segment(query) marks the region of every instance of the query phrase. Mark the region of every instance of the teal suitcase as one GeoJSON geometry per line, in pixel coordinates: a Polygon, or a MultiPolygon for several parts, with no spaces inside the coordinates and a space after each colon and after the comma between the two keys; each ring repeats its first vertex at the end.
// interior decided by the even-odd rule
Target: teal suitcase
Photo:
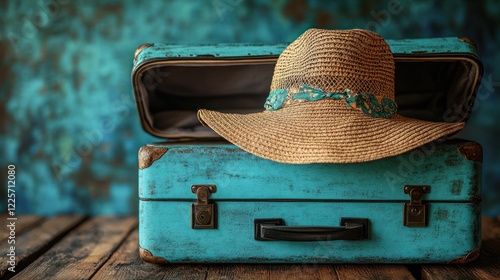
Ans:
{"type": "MultiPolygon", "coordinates": [[[[479,143],[456,139],[441,139],[401,155],[363,163],[341,164],[282,164],[254,156],[223,140],[211,130],[197,122],[196,111],[201,108],[232,112],[260,112],[268,94],[275,63],[286,44],[268,45],[200,45],[196,46],[144,44],[135,52],[132,82],[142,127],[150,134],[163,138],[165,142],[148,144],[139,150],[139,252],[144,261],[159,263],[467,263],[479,257],[481,234],[481,173],[482,151],[479,143]]],[[[439,38],[415,40],[388,40],[396,61],[396,97],[401,115],[425,120],[453,122],[466,121],[470,114],[482,74],[482,67],[473,44],[467,38],[439,38]]]]}

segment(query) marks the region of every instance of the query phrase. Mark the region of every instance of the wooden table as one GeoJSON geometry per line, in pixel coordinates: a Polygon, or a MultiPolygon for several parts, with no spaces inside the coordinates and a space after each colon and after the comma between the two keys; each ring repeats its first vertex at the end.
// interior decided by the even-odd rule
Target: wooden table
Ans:
{"type": "MultiPolygon", "coordinates": [[[[20,216],[16,222],[15,234],[17,263],[14,274],[8,270],[9,265],[5,259],[10,247],[8,243],[10,231],[1,230],[0,244],[2,259],[0,266],[0,277],[7,279],[163,279],[336,279],[488,279],[500,279],[500,219],[483,218],[483,245],[481,257],[475,263],[463,265],[284,265],[264,265],[260,264],[250,265],[231,264],[219,265],[156,265],[143,262],[138,255],[138,240],[137,219],[133,217],[106,217],[61,216],[50,218],[35,216],[20,216]]],[[[7,216],[0,216],[7,222],[7,216]]]]}

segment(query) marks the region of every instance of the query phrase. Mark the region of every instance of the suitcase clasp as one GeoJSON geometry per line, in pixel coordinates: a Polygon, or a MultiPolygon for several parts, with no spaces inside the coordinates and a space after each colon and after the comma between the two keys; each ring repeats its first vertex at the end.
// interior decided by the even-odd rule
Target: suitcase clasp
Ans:
{"type": "Polygon", "coordinates": [[[410,195],[410,202],[404,203],[404,207],[403,222],[404,226],[411,227],[427,227],[427,205],[422,202],[422,198],[425,194],[430,192],[430,186],[416,186],[406,185],[404,188],[404,193],[410,195]]]}
{"type": "Polygon", "coordinates": [[[194,185],[191,187],[191,191],[196,194],[197,199],[196,203],[193,203],[191,209],[191,225],[193,229],[213,229],[217,228],[216,204],[208,199],[211,194],[216,192],[216,185],[194,185]]]}

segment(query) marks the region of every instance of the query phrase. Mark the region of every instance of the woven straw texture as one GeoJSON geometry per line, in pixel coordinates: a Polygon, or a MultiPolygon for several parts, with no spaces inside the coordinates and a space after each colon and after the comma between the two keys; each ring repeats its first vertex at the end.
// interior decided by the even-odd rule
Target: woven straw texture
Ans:
{"type": "MultiPolygon", "coordinates": [[[[401,154],[444,136],[454,133],[463,128],[464,123],[436,123],[406,118],[399,115],[392,118],[374,118],[346,105],[346,101],[328,99],[312,102],[291,102],[282,109],[251,114],[235,114],[204,110],[198,112],[199,120],[229,141],[250,153],[278,162],[298,164],[311,163],[346,163],[363,162],[401,154]]],[[[394,100],[394,61],[388,45],[380,36],[370,31],[359,30],[334,31],[330,30],[309,29],[286,49],[278,59],[270,90],[285,88],[295,92],[302,83],[331,92],[341,92],[348,88],[355,93],[368,93],[394,100]]]]}
{"type": "Polygon", "coordinates": [[[285,88],[295,93],[302,84],[317,88],[320,88],[326,92],[343,92],[347,87],[353,93],[368,93],[394,99],[394,62],[392,54],[388,45],[378,34],[364,30],[357,29],[351,30],[331,30],[309,29],[293,42],[283,51],[275,68],[270,91],[285,88]]]}

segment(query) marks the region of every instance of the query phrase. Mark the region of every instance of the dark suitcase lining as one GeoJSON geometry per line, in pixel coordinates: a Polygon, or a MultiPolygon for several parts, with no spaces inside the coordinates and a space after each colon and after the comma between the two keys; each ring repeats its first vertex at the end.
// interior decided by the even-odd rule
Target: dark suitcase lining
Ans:
{"type": "Polygon", "coordinates": [[[454,122],[465,121],[465,112],[460,114],[462,110],[468,111],[468,105],[474,97],[471,93],[474,89],[476,81],[477,71],[473,64],[467,61],[450,61],[446,61],[402,62],[397,62],[395,79],[396,89],[396,101],[398,105],[398,113],[407,117],[436,122],[454,122]],[[459,114],[455,114],[456,108],[461,108],[459,114]]]}
{"type": "MultiPolygon", "coordinates": [[[[150,121],[153,129],[169,138],[185,137],[192,138],[218,138],[217,134],[207,127],[203,127],[198,121],[196,115],[197,110],[201,108],[234,113],[247,113],[263,111],[263,105],[268,95],[275,63],[269,61],[262,63],[240,63],[236,61],[230,63],[178,64],[169,64],[146,70],[142,76],[142,82],[148,95],[141,100],[146,103],[146,119],[150,121]]],[[[398,113],[404,116],[424,120],[454,122],[467,120],[474,95],[470,93],[476,86],[479,67],[470,59],[447,58],[442,56],[437,58],[416,59],[396,58],[396,99],[399,108],[398,113]]]]}

